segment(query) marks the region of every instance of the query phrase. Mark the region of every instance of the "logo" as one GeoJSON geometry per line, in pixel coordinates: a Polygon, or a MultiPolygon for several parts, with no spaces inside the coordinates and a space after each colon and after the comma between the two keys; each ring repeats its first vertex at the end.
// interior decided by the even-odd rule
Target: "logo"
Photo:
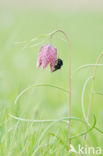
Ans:
{"type": "Polygon", "coordinates": [[[87,146],[87,145],[84,146],[80,144],[78,144],[78,148],[77,151],[73,145],[70,145],[70,149],[69,152],[80,154],[83,154],[92,155],[90,154],[94,155],[98,155],[102,153],[101,147],[98,146],[98,147],[87,146]]]}
{"type": "Polygon", "coordinates": [[[70,144],[70,148],[69,152],[78,153],[74,147],[70,144]]]}

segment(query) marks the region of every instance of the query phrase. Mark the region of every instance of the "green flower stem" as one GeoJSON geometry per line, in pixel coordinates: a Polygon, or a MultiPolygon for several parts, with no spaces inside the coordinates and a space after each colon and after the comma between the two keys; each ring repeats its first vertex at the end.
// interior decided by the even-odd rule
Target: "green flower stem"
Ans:
{"type": "MultiPolygon", "coordinates": [[[[65,37],[67,41],[69,48],[69,101],[68,112],[68,116],[71,117],[71,49],[70,40],[67,34],[63,31],[58,29],[58,30],[55,31],[50,34],[50,41],[52,41],[52,39],[53,35],[57,33],[58,32],[64,33],[63,34],[65,37]]],[[[68,125],[68,129],[69,143],[69,149],[71,146],[71,121],[69,121],[68,125]]]]}

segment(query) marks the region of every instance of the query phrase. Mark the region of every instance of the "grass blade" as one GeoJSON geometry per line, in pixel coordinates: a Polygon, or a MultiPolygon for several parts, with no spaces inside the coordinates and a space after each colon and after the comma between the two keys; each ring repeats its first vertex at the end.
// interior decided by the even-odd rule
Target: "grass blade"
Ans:
{"type": "MultiPolygon", "coordinates": [[[[89,127],[91,127],[91,125],[87,120],[85,112],[84,103],[84,98],[85,90],[89,81],[94,77],[92,76],[88,77],[88,78],[85,82],[83,87],[81,99],[82,110],[84,118],[89,127]]],[[[94,127],[96,130],[102,134],[103,134],[103,131],[96,127],[94,127]]]]}
{"type": "Polygon", "coordinates": [[[40,83],[42,84],[34,84],[26,88],[17,96],[15,100],[15,103],[16,105],[21,96],[29,90],[36,87],[50,87],[61,90],[62,91],[66,93],[68,93],[70,91],[63,88],[57,86],[53,84],[44,84],[40,83]]]}
{"type": "Polygon", "coordinates": [[[84,132],[81,133],[75,136],[72,136],[71,139],[73,139],[77,137],[84,136],[85,135],[94,129],[96,124],[96,118],[94,114],[94,122],[91,128],[90,128],[84,132]]]}

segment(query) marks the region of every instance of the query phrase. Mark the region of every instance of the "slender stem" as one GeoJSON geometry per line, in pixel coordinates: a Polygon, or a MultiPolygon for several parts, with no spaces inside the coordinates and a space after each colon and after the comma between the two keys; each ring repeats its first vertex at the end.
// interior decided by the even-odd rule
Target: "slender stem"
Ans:
{"type": "Polygon", "coordinates": [[[96,74],[97,64],[98,64],[100,60],[103,55],[103,51],[98,57],[96,61],[96,62],[94,70],[93,78],[92,83],[90,94],[89,104],[87,117],[87,121],[89,121],[89,117],[90,117],[91,110],[93,99],[94,88],[95,84],[95,80],[96,74]]]}
{"type": "MultiPolygon", "coordinates": [[[[57,30],[53,32],[50,34],[50,40],[52,40],[53,35],[58,32],[59,32],[63,33],[67,41],[69,48],[69,105],[68,112],[68,116],[71,117],[71,48],[70,41],[68,36],[64,31],[60,30],[57,30]]],[[[68,129],[69,143],[69,148],[71,148],[71,121],[69,121],[68,125],[68,129]]]]}
{"type": "MultiPolygon", "coordinates": [[[[89,105],[88,109],[87,118],[86,119],[88,124],[89,120],[91,111],[93,101],[93,97],[95,84],[95,80],[96,74],[97,64],[98,64],[100,60],[103,55],[103,51],[97,58],[94,70],[93,76],[92,83],[90,91],[89,105]]],[[[86,140],[86,134],[84,137],[84,140],[86,140]]]]}

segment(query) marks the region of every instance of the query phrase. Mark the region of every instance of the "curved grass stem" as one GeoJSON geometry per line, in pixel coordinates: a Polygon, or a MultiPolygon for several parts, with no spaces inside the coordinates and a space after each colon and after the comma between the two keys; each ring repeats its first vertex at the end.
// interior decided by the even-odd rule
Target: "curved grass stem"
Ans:
{"type": "MultiPolygon", "coordinates": [[[[95,66],[93,76],[88,78],[85,83],[83,88],[82,97],[82,109],[84,117],[88,125],[90,126],[89,121],[89,119],[91,111],[93,99],[94,90],[95,82],[96,73],[97,65],[99,62],[102,56],[103,56],[103,52],[98,56],[95,66]],[[90,92],[89,105],[88,110],[87,117],[86,117],[84,109],[84,105],[83,98],[85,89],[87,84],[90,79],[92,79],[92,83],[90,92]]],[[[84,137],[85,141],[86,139],[86,134],[84,137]]],[[[96,130],[98,130],[97,128],[96,130]]]]}
{"type": "MultiPolygon", "coordinates": [[[[91,127],[91,123],[90,125],[89,121],[87,121],[85,110],[84,105],[84,96],[87,85],[89,81],[93,79],[93,76],[89,76],[91,77],[87,77],[89,78],[85,81],[82,92],[81,101],[82,108],[83,116],[85,120],[85,121],[89,127],[91,127]]],[[[101,133],[102,135],[103,133],[103,131],[95,126],[94,129],[101,133]]],[[[86,139],[86,135],[85,133],[84,139],[86,139]]]]}
{"type": "Polygon", "coordinates": [[[38,87],[49,87],[61,90],[62,91],[68,93],[69,91],[65,89],[55,85],[56,84],[43,83],[39,83],[37,84],[33,84],[30,86],[21,91],[18,96],[17,96],[15,100],[15,104],[17,104],[18,101],[21,97],[23,95],[28,91],[33,88],[38,87]]]}
{"type": "Polygon", "coordinates": [[[89,103],[88,112],[87,117],[87,121],[89,121],[90,113],[91,113],[91,109],[93,101],[93,95],[94,91],[95,81],[96,75],[97,65],[102,57],[103,55],[103,51],[98,57],[95,65],[93,77],[92,82],[90,94],[89,103]]]}
{"type": "MultiPolygon", "coordinates": [[[[37,151],[36,149],[40,146],[40,143],[46,132],[53,126],[59,122],[66,120],[75,120],[83,123],[86,124],[86,122],[79,118],[73,117],[64,117],[58,120],[56,120],[52,122],[44,129],[39,138],[36,144],[33,148],[33,152],[34,151],[32,154],[32,156],[34,156],[34,153],[38,152],[37,151]]],[[[94,115],[94,122],[92,127],[91,127],[86,131],[79,134],[75,136],[72,136],[71,139],[73,139],[77,137],[82,136],[90,132],[91,130],[92,132],[92,128],[93,130],[96,124],[96,119],[94,115]]],[[[71,145],[69,148],[69,152],[70,150],[71,145]]]]}

